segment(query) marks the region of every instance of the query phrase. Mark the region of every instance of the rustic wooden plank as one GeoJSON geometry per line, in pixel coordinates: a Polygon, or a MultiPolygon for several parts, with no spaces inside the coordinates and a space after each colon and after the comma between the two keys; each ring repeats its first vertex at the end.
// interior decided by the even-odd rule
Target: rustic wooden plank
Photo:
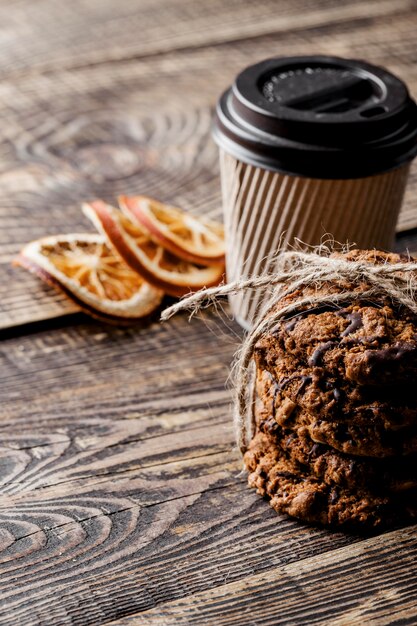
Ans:
{"type": "MultiPolygon", "coordinates": [[[[200,438],[200,445],[204,444],[205,429],[216,426],[227,449],[232,447],[231,433],[221,424],[229,422],[230,393],[225,387],[229,364],[236,346],[236,339],[230,333],[221,353],[214,333],[218,324],[206,317],[204,324],[196,323],[189,327],[183,317],[162,326],[157,322],[144,329],[118,329],[94,323],[38,333],[0,343],[0,379],[2,386],[2,410],[0,420],[1,450],[5,458],[1,481],[5,492],[13,491],[16,480],[22,490],[29,484],[46,485],[50,479],[56,482],[61,470],[80,477],[77,458],[84,464],[98,461],[103,470],[106,463],[106,448],[120,457],[120,471],[142,465],[146,457],[151,464],[154,458],[161,460],[171,449],[164,447],[164,436],[170,432],[172,447],[178,453],[185,441],[180,437],[200,438]],[[142,443],[145,451],[140,462],[136,458],[142,443]],[[190,363],[190,340],[193,344],[193,359],[190,363]],[[26,466],[30,469],[31,483],[26,472],[26,466]],[[176,442],[171,438],[176,432],[179,436],[176,442]],[[15,453],[17,461],[11,461],[15,453]]],[[[187,457],[187,445],[183,453],[187,457]]]]}
{"type": "Polygon", "coordinates": [[[164,432],[167,418],[171,426],[176,420],[178,429],[187,424],[198,425],[223,418],[228,412],[230,393],[225,387],[230,365],[237,343],[232,330],[226,337],[215,337],[218,332],[226,333],[227,328],[218,324],[216,319],[205,316],[203,321],[188,325],[184,316],[162,325],[157,322],[145,329],[120,329],[94,323],[42,332],[0,343],[0,382],[2,386],[2,409],[0,417],[0,432],[16,434],[16,428],[36,428],[39,433],[47,434],[57,430],[74,438],[78,436],[76,429],[81,426],[106,436],[111,434],[113,425],[119,420],[125,420],[127,430],[136,428],[133,422],[140,419],[144,437],[164,432]],[[190,361],[190,345],[194,347],[190,361]]]}
{"type": "Polygon", "coordinates": [[[182,597],[275,565],[352,542],[356,539],[304,527],[300,530],[295,522],[278,517],[237,478],[238,468],[230,454],[217,454],[188,461],[169,463],[141,471],[131,471],[119,476],[55,486],[15,493],[2,499],[0,514],[5,545],[0,555],[2,609],[0,623],[7,624],[11,617],[19,623],[70,623],[78,615],[84,624],[104,623],[114,617],[149,608],[173,598],[182,597]],[[283,545],[277,550],[278,541],[283,545]]]}
{"type": "MultiPolygon", "coordinates": [[[[188,326],[184,315],[161,326],[155,320],[146,327],[119,329],[76,318],[77,324],[7,339],[7,328],[76,311],[26,274],[10,268],[9,261],[26,240],[48,233],[89,228],[77,208],[81,200],[98,195],[110,200],[119,192],[144,191],[198,212],[221,215],[216,150],[209,138],[211,111],[218,94],[241,67],[276,50],[278,32],[280,55],[314,51],[364,57],[389,66],[417,89],[415,2],[347,2],[342,6],[331,0],[283,0],[278,11],[274,2],[220,4],[218,0],[198,6],[190,0],[163,0],[155,11],[155,3],[121,0],[117,7],[108,0],[77,0],[69,3],[14,1],[0,5],[4,49],[0,65],[5,79],[0,83],[0,324],[5,329],[0,347],[0,380],[3,392],[0,431],[0,624],[197,624],[355,623],[406,623],[414,615],[415,527],[368,540],[308,527],[275,514],[246,484],[233,440],[230,418],[230,393],[224,383],[241,333],[234,324],[221,327],[210,314],[188,326]],[[147,57],[146,63],[122,59],[147,57]]],[[[408,200],[401,224],[417,225],[413,194],[408,200]]]]}
{"type": "MultiPolygon", "coordinates": [[[[184,599],[248,576],[280,567],[355,542],[358,538],[304,526],[277,515],[244,483],[237,454],[231,450],[230,416],[226,410],[228,397],[222,396],[222,414],[212,416],[212,390],[224,385],[226,364],[235,346],[233,333],[221,347],[206,316],[204,324],[196,321],[187,327],[184,317],[138,332],[86,325],[75,329],[60,329],[2,342],[0,370],[7,410],[1,423],[0,575],[1,623],[43,624],[106,623],[131,615],[145,612],[166,605],[168,617],[172,600],[184,599]],[[221,366],[212,371],[214,360],[221,366]],[[190,342],[193,346],[192,359],[189,353],[190,342]]],[[[223,617],[217,613],[214,623],[221,625],[223,617]]],[[[174,618],[166,617],[167,623],[176,623],[174,618]]]]}
{"type": "MultiPolygon", "coordinates": [[[[83,199],[100,196],[112,201],[118,193],[145,192],[195,211],[221,216],[216,147],[209,136],[212,108],[218,95],[241,68],[257,59],[273,54],[300,54],[315,51],[330,54],[364,57],[387,66],[408,81],[413,95],[417,96],[417,74],[416,13],[412,8],[397,15],[357,21],[354,30],[343,22],[300,31],[280,33],[278,50],[275,34],[254,40],[173,53],[168,57],[149,58],[146,63],[130,61],[44,75],[30,75],[0,82],[0,328],[7,328],[71,313],[77,310],[73,304],[21,270],[10,268],[10,261],[26,241],[46,234],[91,229],[78,209],[83,199]]],[[[417,225],[417,166],[413,166],[411,179],[399,225],[400,231],[417,225]]]]}
{"type": "Polygon", "coordinates": [[[345,22],[356,19],[371,19],[383,15],[395,15],[413,6],[411,0],[398,0],[394,3],[387,0],[369,0],[365,4],[359,0],[350,0],[341,4],[331,0],[281,0],[278,12],[274,0],[260,0],[256,4],[236,1],[224,3],[219,0],[197,4],[190,0],[163,0],[156,6],[152,0],[119,0],[116,11],[113,0],[75,0],[64,4],[48,0],[35,2],[21,1],[3,2],[0,8],[0,21],[3,45],[0,68],[3,75],[28,71],[48,71],[84,65],[164,53],[180,48],[186,48],[232,41],[274,33],[285,33],[289,30],[298,30],[328,24],[345,22]]]}
{"type": "Polygon", "coordinates": [[[4,341],[0,345],[0,380],[2,388],[0,483],[4,494],[31,490],[87,477],[125,472],[171,461],[173,452],[176,459],[192,457],[232,450],[234,444],[230,423],[230,392],[225,386],[236,342],[233,332],[224,339],[214,335],[218,324],[205,315],[204,321],[188,325],[184,317],[163,325],[156,323],[142,330],[120,329],[94,324],[53,330],[4,341]],[[190,341],[193,346],[193,354],[190,360],[190,341]],[[219,354],[219,340],[223,346],[219,354]]]}
{"type": "Polygon", "coordinates": [[[222,452],[229,453],[230,458],[235,460],[237,472],[239,465],[235,455],[231,454],[234,446],[231,423],[224,423],[224,416],[223,422],[207,424],[199,428],[194,428],[190,425],[175,433],[175,420],[173,420],[173,431],[165,435],[143,438],[122,424],[113,425],[111,436],[104,437],[100,434],[88,437],[81,431],[75,444],[56,434],[42,439],[37,432],[18,437],[20,447],[16,449],[10,448],[8,437],[2,444],[2,455],[0,459],[3,504],[16,502],[14,494],[19,494],[19,503],[24,495],[36,489],[43,489],[41,499],[52,491],[60,496],[73,494],[75,487],[79,494],[91,488],[90,484],[98,485],[105,481],[102,477],[113,476],[129,476],[145,468],[164,466],[175,461],[194,459],[197,466],[200,458],[208,454],[213,455],[222,452]],[[87,439],[88,444],[85,448],[80,448],[80,444],[87,439]]]}
{"type": "Polygon", "coordinates": [[[197,594],[156,607],[139,615],[116,620],[119,626],[161,626],[203,624],[210,626],[239,624],[241,626],[291,624],[326,624],[334,626],[411,624],[415,623],[417,607],[415,577],[417,573],[416,559],[417,553],[416,526],[413,526],[315,556],[274,568],[253,576],[249,576],[197,594]]]}
{"type": "Polygon", "coordinates": [[[359,538],[302,526],[276,514],[245,483],[240,460],[233,444],[228,391],[223,388],[236,342],[233,329],[220,339],[214,335],[218,324],[207,315],[189,325],[184,317],[137,331],[89,324],[19,337],[0,343],[0,380],[4,394],[0,424],[0,623],[44,624],[95,624],[109,621],[236,580],[242,576],[354,542],[359,538]]]}
{"type": "MultiPolygon", "coordinates": [[[[171,493],[171,499],[163,502],[157,492],[159,484],[143,474],[122,487],[122,492],[115,495],[114,488],[121,484],[110,485],[111,493],[90,491],[84,495],[31,501],[1,513],[4,544],[11,543],[0,555],[2,607],[0,623],[42,624],[47,623],[72,624],[103,624],[126,615],[153,608],[173,599],[184,598],[252,573],[264,571],[274,566],[355,542],[354,538],[299,526],[294,522],[277,516],[246,486],[234,484],[225,487],[224,471],[205,475],[200,467],[193,467],[192,479],[177,464],[174,478],[163,472],[164,494],[171,493]],[[155,494],[150,498],[147,489],[151,489],[155,494]]],[[[225,458],[219,460],[224,467],[225,458]]]]}

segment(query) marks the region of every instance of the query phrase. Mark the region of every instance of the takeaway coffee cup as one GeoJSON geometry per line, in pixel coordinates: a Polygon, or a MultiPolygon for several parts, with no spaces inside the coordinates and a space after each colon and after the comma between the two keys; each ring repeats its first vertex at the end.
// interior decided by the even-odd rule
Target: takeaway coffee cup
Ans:
{"type": "MultiPolygon", "coordinates": [[[[327,234],[343,245],[348,242],[363,248],[390,249],[393,243],[395,227],[407,180],[410,163],[417,153],[417,108],[404,83],[386,70],[361,61],[322,56],[269,59],[245,69],[218,101],[212,134],[220,149],[220,163],[227,250],[227,281],[273,272],[276,252],[292,245],[319,245],[327,234]]],[[[242,325],[249,329],[267,296],[261,291],[247,291],[230,297],[233,314],[242,325]]]]}

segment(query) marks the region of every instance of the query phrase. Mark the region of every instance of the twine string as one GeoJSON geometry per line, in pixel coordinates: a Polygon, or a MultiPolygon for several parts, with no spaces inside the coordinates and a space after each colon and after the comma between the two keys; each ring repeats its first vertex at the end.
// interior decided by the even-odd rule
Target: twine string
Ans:
{"type": "Polygon", "coordinates": [[[393,303],[406,307],[417,315],[417,263],[411,261],[376,265],[364,262],[330,257],[320,249],[309,253],[296,251],[281,252],[277,258],[273,274],[256,276],[211,288],[205,288],[184,298],[164,311],[161,316],[162,322],[181,311],[190,310],[190,318],[201,309],[216,302],[218,298],[250,289],[271,289],[271,297],[256,318],[253,329],[248,333],[241,347],[236,354],[232,372],[234,392],[234,421],[237,444],[243,456],[246,451],[254,430],[254,415],[253,408],[255,381],[255,367],[252,359],[256,345],[260,338],[272,330],[282,318],[289,319],[307,308],[331,305],[337,308],[341,305],[355,300],[371,300],[376,297],[388,297],[393,303]],[[310,296],[297,298],[289,304],[277,309],[277,306],[284,296],[297,293],[300,288],[306,286],[318,288],[325,282],[333,282],[343,290],[332,294],[319,293],[310,296]],[[365,288],[361,292],[356,288],[362,283],[365,288]]]}

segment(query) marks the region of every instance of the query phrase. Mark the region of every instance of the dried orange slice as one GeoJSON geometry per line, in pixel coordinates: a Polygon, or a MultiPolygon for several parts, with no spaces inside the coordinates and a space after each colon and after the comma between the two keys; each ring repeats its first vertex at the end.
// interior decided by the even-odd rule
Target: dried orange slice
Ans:
{"type": "Polygon", "coordinates": [[[224,232],[222,224],[203,218],[191,215],[177,208],[167,205],[145,196],[128,197],[123,195],[119,197],[119,204],[122,211],[132,219],[138,222],[147,230],[154,241],[180,258],[192,262],[203,265],[225,264],[225,253],[224,232]]]}
{"type": "Polygon", "coordinates": [[[146,281],[169,294],[175,296],[180,296],[203,287],[214,286],[221,281],[223,274],[223,266],[202,267],[178,258],[153,241],[145,230],[138,223],[134,223],[119,210],[97,199],[97,201],[83,204],[83,211],[101,233],[105,234],[127,264],[141,275],[146,281]]]}
{"type": "Polygon", "coordinates": [[[104,236],[93,234],[70,234],[47,237],[34,241],[24,247],[15,263],[34,273],[49,284],[60,289],[79,305],[81,309],[94,316],[109,321],[116,321],[137,319],[147,315],[157,308],[163,297],[163,292],[146,283],[143,278],[131,269],[108,244],[104,236]]]}

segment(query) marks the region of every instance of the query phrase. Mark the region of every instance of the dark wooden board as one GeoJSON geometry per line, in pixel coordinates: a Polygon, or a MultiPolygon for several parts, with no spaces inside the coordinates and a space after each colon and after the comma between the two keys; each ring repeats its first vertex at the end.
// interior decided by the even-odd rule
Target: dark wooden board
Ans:
{"type": "MultiPolygon", "coordinates": [[[[190,0],[93,0],[55,1],[4,0],[0,4],[0,75],[0,198],[0,625],[149,625],[204,624],[208,626],[290,624],[413,624],[416,620],[415,586],[417,537],[416,526],[366,538],[309,527],[274,513],[246,484],[231,425],[231,393],[226,380],[243,332],[230,320],[208,313],[189,324],[185,315],[160,325],[157,316],[146,325],[119,329],[82,317],[76,306],[9,262],[25,242],[47,234],[93,230],[78,208],[82,200],[99,196],[111,201],[120,193],[144,192],[196,212],[221,217],[221,208],[216,149],[210,137],[211,114],[217,97],[242,67],[266,56],[315,52],[364,58],[385,65],[405,79],[417,98],[417,3],[413,0],[390,1],[274,0],[194,3],[190,0]]],[[[417,205],[417,170],[414,166],[399,225],[398,247],[416,249],[417,205]]]]}
{"type": "Polygon", "coordinates": [[[35,333],[0,343],[0,371],[2,383],[2,410],[0,420],[0,431],[4,437],[6,432],[14,434],[23,427],[32,428],[46,436],[55,430],[71,428],[72,437],[77,437],[76,430],[81,426],[105,437],[119,418],[123,420],[127,437],[137,418],[148,425],[143,434],[163,433],[165,420],[169,419],[170,429],[177,422],[177,428],[194,425],[200,426],[221,419],[227,414],[230,397],[226,384],[233,353],[237,346],[237,340],[231,335],[216,338],[217,324],[211,319],[188,326],[184,318],[180,317],[162,326],[157,322],[145,329],[118,329],[95,323],[35,333]],[[190,342],[193,347],[193,362],[190,358],[190,342]]]}
{"type": "MultiPolygon", "coordinates": [[[[365,19],[363,3],[354,3],[349,18],[313,24],[301,31],[295,27],[287,32],[244,41],[175,52],[143,59],[100,64],[72,69],[4,78],[0,87],[0,328],[8,328],[72,313],[78,308],[21,270],[10,269],[10,261],[27,241],[49,234],[92,229],[78,208],[83,200],[99,196],[113,201],[119,193],[145,192],[195,211],[221,217],[221,201],[216,148],[210,136],[212,108],[219,94],[230,82],[239,69],[256,60],[272,54],[300,54],[312,51],[362,57],[387,66],[406,80],[417,97],[416,3],[394,3],[370,3],[380,17],[365,19]]],[[[413,166],[411,178],[399,224],[400,231],[417,226],[417,166],[413,166]]]]}
{"type": "Polygon", "coordinates": [[[259,0],[256,4],[232,0],[226,3],[218,0],[198,4],[190,0],[161,0],[156,4],[151,0],[118,0],[116,8],[112,0],[74,0],[65,3],[52,0],[10,0],[1,2],[0,13],[4,42],[0,64],[0,69],[5,75],[38,71],[50,71],[165,53],[176,50],[244,40],[271,34],[284,34],[291,30],[299,31],[324,25],[347,23],[353,20],[370,20],[386,15],[395,16],[414,7],[411,0],[369,0],[365,3],[360,0],[349,0],[341,4],[331,0],[280,0],[279,6],[275,0],[259,0]]]}
{"type": "Polygon", "coordinates": [[[274,567],[358,541],[356,537],[309,528],[278,516],[246,486],[239,458],[234,446],[230,414],[230,394],[225,385],[229,365],[238,341],[224,326],[225,337],[215,336],[215,321],[208,316],[187,326],[185,317],[138,331],[112,329],[90,325],[33,334],[1,343],[0,379],[4,394],[0,454],[2,497],[0,501],[0,585],[3,607],[0,623],[70,623],[97,624],[221,585],[274,567]],[[194,350],[190,360],[189,344],[194,350]]]}
{"type": "Polygon", "coordinates": [[[268,626],[295,624],[324,624],[334,626],[362,626],[369,623],[377,626],[415,624],[416,612],[416,553],[415,526],[353,545],[338,547],[317,557],[308,557],[299,561],[272,568],[267,571],[196,594],[152,609],[141,614],[117,621],[119,626],[160,625],[200,625],[215,626],[219,624],[250,626],[260,624],[268,626]]]}

